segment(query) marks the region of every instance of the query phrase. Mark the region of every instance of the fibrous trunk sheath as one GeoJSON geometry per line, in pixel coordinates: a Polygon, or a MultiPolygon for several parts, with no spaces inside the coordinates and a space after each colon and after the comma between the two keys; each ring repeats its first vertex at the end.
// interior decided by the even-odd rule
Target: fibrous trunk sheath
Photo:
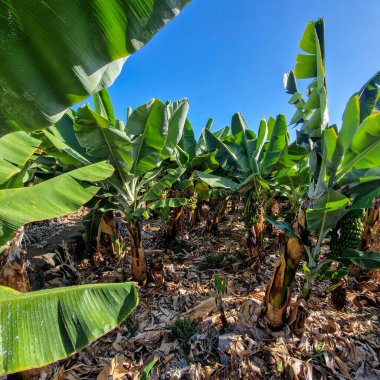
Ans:
{"type": "Polygon", "coordinates": [[[270,325],[274,329],[280,329],[285,325],[286,321],[287,310],[291,299],[292,291],[292,286],[296,272],[304,253],[304,246],[299,240],[298,236],[303,237],[307,229],[305,228],[306,222],[305,205],[302,205],[293,224],[293,228],[297,236],[291,237],[287,238],[283,251],[277,262],[271,279],[267,287],[264,301],[265,313],[270,325]]]}
{"type": "Polygon", "coordinates": [[[147,268],[144,249],[141,234],[140,226],[138,221],[133,220],[129,222],[127,226],[129,234],[129,238],[132,256],[132,273],[133,279],[141,285],[145,285],[147,281],[147,268]]]}
{"type": "Polygon", "coordinates": [[[257,209],[257,213],[254,218],[255,218],[255,222],[252,226],[248,228],[247,245],[250,253],[254,256],[260,257],[263,250],[263,245],[264,223],[264,209],[260,205],[257,209]]]}
{"type": "Polygon", "coordinates": [[[31,291],[27,274],[26,267],[26,254],[21,245],[24,234],[24,228],[22,227],[18,229],[18,230],[15,236],[7,245],[3,254],[3,257],[5,261],[4,265],[2,267],[0,275],[0,285],[6,286],[14,289],[21,292],[27,292],[31,291]]]}

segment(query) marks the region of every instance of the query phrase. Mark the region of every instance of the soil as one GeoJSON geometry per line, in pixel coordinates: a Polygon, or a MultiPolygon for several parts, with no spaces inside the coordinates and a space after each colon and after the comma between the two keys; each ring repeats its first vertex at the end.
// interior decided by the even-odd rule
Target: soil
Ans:
{"type": "MultiPolygon", "coordinates": [[[[151,379],[371,379],[380,379],[380,324],[379,317],[380,295],[379,272],[369,274],[354,269],[348,279],[348,304],[344,310],[338,311],[333,308],[327,290],[329,283],[320,281],[315,285],[305,332],[300,338],[286,329],[279,332],[270,332],[260,314],[264,293],[280,248],[276,231],[265,239],[265,249],[261,263],[247,253],[244,225],[237,215],[231,215],[220,224],[217,236],[206,232],[202,222],[191,231],[183,229],[175,244],[168,248],[164,247],[161,239],[163,226],[160,220],[148,220],[143,223],[143,236],[145,248],[152,251],[147,255],[154,281],[139,289],[140,305],[123,324],[71,357],[40,370],[35,378],[60,380],[67,379],[139,379],[144,367],[158,358],[151,372],[151,379]],[[228,327],[222,326],[214,283],[215,273],[227,284],[227,292],[222,296],[228,327]],[[181,335],[178,320],[184,322],[181,335]]],[[[34,290],[75,284],[128,281],[130,272],[128,253],[122,257],[107,258],[96,264],[84,256],[82,216],[85,211],[81,209],[78,213],[27,227],[26,231],[29,241],[27,248],[30,264],[31,281],[34,290]]],[[[298,288],[303,279],[300,273],[293,285],[298,288]]],[[[124,232],[125,244],[129,236],[124,232]]]]}

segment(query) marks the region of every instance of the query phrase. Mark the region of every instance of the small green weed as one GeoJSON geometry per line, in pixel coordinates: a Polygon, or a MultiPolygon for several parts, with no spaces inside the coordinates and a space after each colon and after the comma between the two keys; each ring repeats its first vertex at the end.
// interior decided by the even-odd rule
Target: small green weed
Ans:
{"type": "Polygon", "coordinates": [[[179,340],[182,348],[187,356],[190,351],[190,344],[189,342],[191,337],[195,334],[196,330],[196,323],[193,319],[189,318],[178,318],[175,322],[172,328],[172,332],[173,336],[179,340]]]}
{"type": "Polygon", "coordinates": [[[214,255],[210,255],[206,257],[204,261],[200,264],[200,268],[201,270],[210,269],[219,269],[223,260],[224,260],[225,256],[224,252],[220,254],[214,255]]]}

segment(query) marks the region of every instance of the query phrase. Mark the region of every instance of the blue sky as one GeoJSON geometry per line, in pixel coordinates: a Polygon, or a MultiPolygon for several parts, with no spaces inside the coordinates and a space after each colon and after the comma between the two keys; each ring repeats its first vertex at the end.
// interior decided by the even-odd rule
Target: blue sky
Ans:
{"type": "Polygon", "coordinates": [[[261,118],[282,113],[290,120],[294,109],[288,104],[289,96],[284,92],[282,82],[284,72],[294,68],[296,55],[300,50],[298,44],[307,22],[321,17],[325,17],[326,69],[331,123],[339,124],[347,99],[364,84],[380,67],[380,50],[378,46],[380,31],[378,19],[380,8],[380,0],[334,0],[326,1],[274,0],[270,1],[248,0],[192,0],[178,17],[157,34],[145,47],[128,59],[120,76],[109,90],[112,98],[117,116],[124,120],[127,105],[135,107],[144,103],[153,96],[165,101],[187,97],[190,102],[189,119],[198,135],[209,117],[214,117],[213,131],[229,124],[233,113],[241,111],[249,127],[256,131],[261,118]]]}

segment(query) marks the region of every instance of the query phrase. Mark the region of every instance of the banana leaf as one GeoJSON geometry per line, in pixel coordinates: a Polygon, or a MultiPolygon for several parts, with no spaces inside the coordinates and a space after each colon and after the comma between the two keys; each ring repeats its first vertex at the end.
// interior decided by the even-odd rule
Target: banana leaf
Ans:
{"type": "Polygon", "coordinates": [[[111,85],[119,74],[127,58],[146,44],[162,27],[179,14],[189,0],[96,0],[69,1],[51,0],[47,2],[38,0],[0,0],[0,50],[2,61],[0,72],[0,118],[2,122],[0,126],[0,136],[11,131],[20,130],[30,131],[47,127],[59,120],[67,108],[86,99],[88,95],[111,85]]]}
{"type": "Polygon", "coordinates": [[[76,286],[44,290],[28,293],[21,293],[9,288],[0,286],[0,375],[42,366],[64,358],[83,348],[102,335],[114,328],[124,320],[138,304],[138,294],[132,283],[119,283],[117,284],[101,284],[76,286]]]}
{"type": "Polygon", "coordinates": [[[14,132],[0,138],[0,185],[4,184],[8,180],[17,173],[21,172],[22,168],[35,152],[40,145],[41,141],[24,132],[20,131],[18,132],[14,132]]]}
{"type": "Polygon", "coordinates": [[[15,231],[24,224],[60,216],[74,212],[81,206],[91,199],[98,191],[100,188],[89,183],[103,180],[111,176],[114,170],[112,166],[104,161],[96,164],[90,165],[61,175],[41,183],[34,186],[21,188],[0,190],[0,246],[5,244],[12,236],[15,231]]]}

